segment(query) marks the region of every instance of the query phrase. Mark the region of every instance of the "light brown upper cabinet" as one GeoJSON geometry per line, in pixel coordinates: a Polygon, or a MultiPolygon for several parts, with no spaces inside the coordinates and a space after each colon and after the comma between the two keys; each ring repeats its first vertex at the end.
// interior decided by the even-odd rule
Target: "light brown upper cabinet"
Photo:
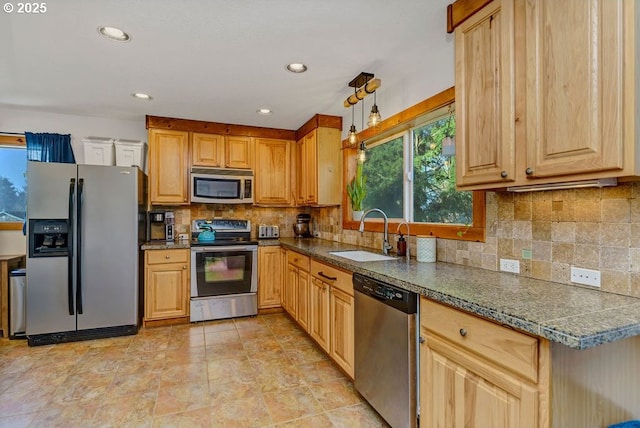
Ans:
{"type": "Polygon", "coordinates": [[[637,148],[634,112],[638,94],[635,72],[635,21],[639,6],[632,0],[495,0],[482,7],[483,1],[459,0],[449,7],[449,28],[455,28],[456,70],[457,184],[466,190],[499,188],[509,186],[556,183],[596,178],[619,177],[638,175],[637,148]]]}
{"type": "Polygon", "coordinates": [[[192,154],[191,165],[208,167],[221,168],[250,169],[253,167],[253,150],[251,137],[241,136],[227,136],[215,134],[199,133],[194,132],[192,135],[192,154]]]}
{"type": "Polygon", "coordinates": [[[148,176],[150,204],[181,205],[189,203],[188,183],[189,177],[189,133],[185,131],[179,131],[159,129],[149,129],[149,172],[148,176]]]}
{"type": "Polygon", "coordinates": [[[255,203],[259,205],[267,205],[286,206],[291,205],[291,148],[294,143],[293,141],[277,139],[255,138],[256,154],[255,183],[255,203]]]}
{"type": "Polygon", "coordinates": [[[295,205],[325,206],[340,205],[342,196],[342,190],[341,186],[342,178],[341,143],[340,136],[342,123],[340,117],[317,115],[297,131],[298,138],[295,146],[293,158],[295,175],[294,186],[295,205]]]}

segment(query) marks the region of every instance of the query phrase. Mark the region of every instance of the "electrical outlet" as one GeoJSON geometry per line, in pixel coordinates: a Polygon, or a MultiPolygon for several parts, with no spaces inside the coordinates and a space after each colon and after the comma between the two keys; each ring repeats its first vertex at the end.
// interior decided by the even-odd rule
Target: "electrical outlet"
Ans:
{"type": "Polygon", "coordinates": [[[519,262],[518,260],[506,259],[500,259],[500,270],[505,272],[516,273],[520,273],[519,262]]]}
{"type": "Polygon", "coordinates": [[[601,275],[600,271],[581,268],[571,266],[571,282],[586,285],[597,287],[601,287],[601,275]]]}

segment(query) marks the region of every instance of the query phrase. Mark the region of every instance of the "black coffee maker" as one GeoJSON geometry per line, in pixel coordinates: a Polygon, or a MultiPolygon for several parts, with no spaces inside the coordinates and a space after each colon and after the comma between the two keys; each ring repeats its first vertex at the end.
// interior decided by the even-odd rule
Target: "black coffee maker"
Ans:
{"type": "Polygon", "coordinates": [[[296,238],[305,238],[312,237],[312,234],[310,228],[311,217],[310,214],[302,213],[297,215],[296,222],[293,226],[294,232],[296,238]]]}

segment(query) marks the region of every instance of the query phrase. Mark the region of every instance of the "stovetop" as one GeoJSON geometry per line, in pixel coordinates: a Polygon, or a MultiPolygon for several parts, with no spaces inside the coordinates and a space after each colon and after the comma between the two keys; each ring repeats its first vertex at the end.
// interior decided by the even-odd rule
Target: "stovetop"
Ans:
{"type": "Polygon", "coordinates": [[[228,219],[214,219],[210,220],[202,219],[198,219],[192,221],[192,235],[191,246],[217,246],[240,245],[257,245],[257,241],[251,240],[251,225],[250,220],[228,219]],[[197,238],[199,234],[206,230],[213,230],[215,233],[215,241],[199,242],[197,238]]]}

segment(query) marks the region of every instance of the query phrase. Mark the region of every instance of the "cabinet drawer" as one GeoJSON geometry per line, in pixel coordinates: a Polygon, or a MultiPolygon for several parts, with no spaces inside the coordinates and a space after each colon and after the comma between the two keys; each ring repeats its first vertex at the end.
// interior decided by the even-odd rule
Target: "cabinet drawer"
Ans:
{"type": "Polygon", "coordinates": [[[308,272],[310,264],[310,259],[309,257],[293,251],[288,250],[287,253],[287,262],[295,266],[308,272]]]}
{"type": "Polygon", "coordinates": [[[353,297],[353,293],[352,274],[336,267],[319,262],[315,260],[311,260],[311,274],[316,277],[321,279],[325,282],[330,284],[334,287],[339,289],[353,297]]]}
{"type": "Polygon", "coordinates": [[[175,263],[188,263],[189,259],[189,249],[171,249],[167,250],[146,250],[146,260],[147,264],[175,263]]]}
{"type": "Polygon", "coordinates": [[[537,383],[538,369],[538,339],[510,329],[427,299],[421,297],[420,308],[421,324],[422,328],[441,336],[449,341],[474,353],[493,363],[512,371],[532,381],[537,383]]]}

